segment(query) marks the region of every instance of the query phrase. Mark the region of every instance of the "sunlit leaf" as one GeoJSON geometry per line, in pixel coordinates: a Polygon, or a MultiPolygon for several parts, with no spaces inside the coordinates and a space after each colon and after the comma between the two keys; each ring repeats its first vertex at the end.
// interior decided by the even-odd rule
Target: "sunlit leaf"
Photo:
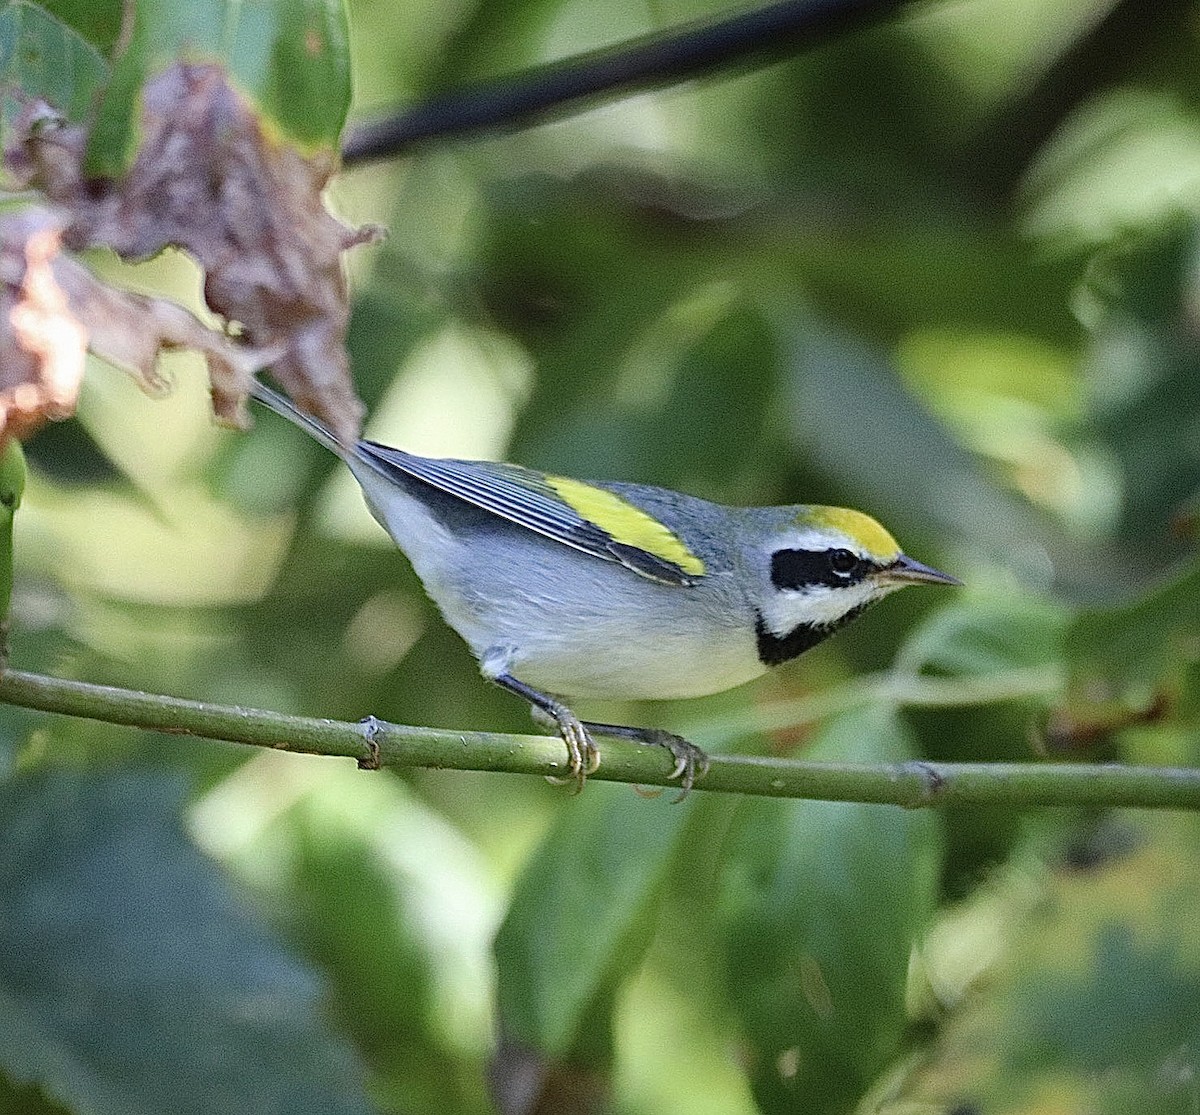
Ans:
{"type": "Polygon", "coordinates": [[[948,432],[904,390],[901,380],[881,353],[857,339],[812,322],[798,327],[793,337],[791,371],[793,423],[798,444],[863,505],[900,528],[905,520],[930,524],[949,540],[965,536],[1000,560],[1019,567],[1029,547],[1046,544],[1051,532],[1030,508],[992,483],[971,454],[952,440],[948,432]]]}
{"type": "Polygon", "coordinates": [[[403,1110],[445,1109],[463,1113],[483,1109],[482,1056],[488,1044],[489,942],[498,907],[476,849],[396,778],[366,777],[352,769],[321,771],[306,759],[246,766],[206,798],[193,813],[197,836],[251,887],[285,940],[330,977],[330,1012],[355,1041],[373,1071],[372,1094],[403,1110]],[[281,811],[266,789],[278,781],[291,781],[297,796],[281,811]]]}
{"type": "Polygon", "coordinates": [[[594,784],[569,807],[525,866],[495,943],[498,972],[498,1009],[501,1028],[511,1037],[547,1055],[562,1057],[581,1039],[581,1025],[595,1001],[638,964],[652,932],[654,907],[666,874],[674,862],[673,851],[690,808],[641,798],[625,787],[594,784]]]}
{"type": "Polygon", "coordinates": [[[1023,226],[1036,238],[1056,245],[1103,244],[1137,227],[1172,218],[1180,209],[1180,199],[1191,191],[1200,169],[1200,124],[1193,106],[1171,92],[1146,88],[1137,84],[1110,89],[1079,107],[1040,154],[1023,182],[1023,226]]]}

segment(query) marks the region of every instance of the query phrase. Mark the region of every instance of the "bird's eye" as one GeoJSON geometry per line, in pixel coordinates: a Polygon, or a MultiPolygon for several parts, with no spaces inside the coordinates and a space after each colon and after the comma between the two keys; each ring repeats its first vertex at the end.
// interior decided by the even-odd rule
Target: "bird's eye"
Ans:
{"type": "Polygon", "coordinates": [[[842,577],[848,577],[856,568],[858,564],[858,558],[851,551],[844,549],[835,549],[829,552],[829,561],[830,567],[834,573],[842,577]]]}

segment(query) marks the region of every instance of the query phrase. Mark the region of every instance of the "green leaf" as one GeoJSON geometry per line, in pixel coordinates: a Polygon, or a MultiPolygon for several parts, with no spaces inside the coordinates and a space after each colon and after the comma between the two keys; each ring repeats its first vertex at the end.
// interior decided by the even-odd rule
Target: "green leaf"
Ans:
{"type": "MultiPolygon", "coordinates": [[[[746,800],[734,825],[727,884],[719,912],[730,990],[750,1045],[753,1089],[764,1112],[803,1112],[807,1115],[851,1111],[875,1077],[900,1052],[906,1025],[905,994],[910,950],[934,910],[940,847],[938,821],[932,814],[868,805],[746,800]]],[[[870,708],[846,714],[829,723],[805,758],[895,762],[910,755],[909,741],[899,721],[886,709],[870,708]]]]}
{"type": "Polygon", "coordinates": [[[39,6],[21,0],[0,7],[0,81],[13,86],[29,97],[43,99],[70,120],[77,121],[84,117],[108,75],[108,67],[102,55],[84,37],[39,6]]]}
{"type": "Polygon", "coordinates": [[[1151,689],[1178,676],[1179,672],[1200,657],[1200,562],[1170,581],[1129,604],[1112,608],[1095,608],[1081,611],[1067,635],[1066,654],[1078,688],[1095,692],[1097,683],[1103,687],[1103,696],[1148,699],[1151,689]]]}
{"type": "Polygon", "coordinates": [[[745,306],[730,303],[730,292],[717,284],[669,307],[625,355],[619,381],[603,402],[597,401],[561,421],[539,447],[541,459],[569,474],[588,468],[595,475],[722,495],[733,478],[741,475],[760,447],[764,418],[773,399],[773,337],[762,317],[745,306]],[[747,368],[764,370],[764,374],[743,375],[747,368]]]}
{"type": "Polygon", "coordinates": [[[304,149],[335,148],[349,106],[350,74],[345,10],[340,0],[267,0],[249,5],[228,0],[200,0],[183,6],[171,0],[139,0],[130,43],[116,64],[89,143],[86,168],[91,175],[116,176],[124,172],[137,152],[141,89],[146,82],[175,61],[224,63],[230,80],[261,111],[268,134],[275,132],[304,149]]]}
{"type": "MultiPolygon", "coordinates": [[[[0,669],[6,664],[9,651],[10,611],[14,573],[14,517],[23,495],[26,476],[25,459],[20,442],[11,437],[0,456],[0,669]]],[[[28,728],[29,717],[12,706],[0,707],[0,779],[6,775],[18,741],[28,728]]]]}
{"type": "Polygon", "coordinates": [[[905,523],[935,527],[947,539],[970,537],[977,546],[1008,558],[1015,538],[1051,545],[1053,535],[1032,509],[993,484],[970,453],[955,442],[943,426],[910,395],[884,356],[859,340],[821,324],[811,323],[794,331],[792,369],[794,419],[803,448],[869,511],[878,514],[899,531],[905,523]],[[945,492],[955,492],[953,501],[946,498],[945,492]]]}
{"type": "Polygon", "coordinates": [[[1033,847],[1047,851],[1048,829],[1025,846],[1009,869],[994,873],[972,900],[949,912],[930,936],[921,958],[946,1012],[918,1071],[910,1075],[882,1111],[944,1112],[960,1108],[988,1112],[1086,1112],[1098,1115],[1192,1115],[1196,1101],[1195,1052],[1200,1035],[1200,958],[1194,933],[1200,905],[1195,866],[1200,834],[1194,816],[1109,814],[1093,829],[1051,839],[1052,863],[1039,863],[1033,847]]]}
{"type": "Polygon", "coordinates": [[[94,776],[57,772],[16,778],[0,790],[0,1019],[0,1068],[17,1084],[38,1083],[51,1098],[89,1115],[248,1113],[311,1111],[367,1115],[360,1073],[348,1044],[322,1028],[319,983],[236,905],[220,873],[189,844],[176,818],[183,798],[178,780],[146,775],[94,776]]]}
{"type": "Polygon", "coordinates": [[[1011,991],[998,979],[999,1002],[1007,1008],[1001,1040],[996,1043],[1004,1069],[1018,1081],[1037,1080],[1039,1076],[1075,1077],[1093,1097],[1080,1108],[1112,1115],[1146,1111],[1183,1115],[1195,1111],[1196,1085],[1192,1064],[1200,1037],[1200,958],[1193,939],[1200,897],[1193,868],[1200,835],[1193,817],[1155,819],[1129,834],[1142,845],[1106,861],[1090,872],[1072,872],[1052,881],[1030,924],[1021,925],[1023,946],[1013,958],[1011,991]]]}
{"type": "MultiPolygon", "coordinates": [[[[512,449],[517,460],[569,475],[592,475],[630,453],[651,455],[641,443],[662,437],[664,422],[670,422],[673,445],[686,440],[687,431],[677,427],[698,362],[706,366],[698,388],[721,415],[707,415],[699,433],[706,442],[712,425],[741,423],[729,401],[740,387],[751,415],[763,407],[764,382],[757,363],[766,347],[762,326],[728,278],[728,259],[716,252],[698,252],[685,235],[647,235],[647,218],[628,197],[639,189],[638,181],[596,173],[570,179],[532,175],[495,185],[488,191],[477,255],[479,275],[471,281],[479,287],[490,317],[521,339],[536,360],[539,389],[520,416],[512,449]],[[731,362],[729,350],[738,333],[746,343],[742,364],[731,362]],[[723,371],[733,382],[716,382],[723,371]]],[[[735,427],[734,449],[750,439],[748,431],[735,427]]]]}
{"type": "Polygon", "coordinates": [[[47,1099],[37,1087],[31,1085],[17,1086],[0,1073],[0,1111],[8,1115],[72,1115],[67,1109],[47,1099]]]}
{"type": "Polygon", "coordinates": [[[1181,956],[1180,941],[1140,941],[1130,924],[1114,921],[1098,927],[1086,953],[1087,971],[1053,974],[1043,971],[1019,985],[1016,1007],[1019,1038],[1009,1053],[1018,1071],[1051,1064],[1073,1064],[1089,1073],[1148,1066],[1167,1052],[1200,1039],[1200,1016],[1196,1008],[1200,987],[1200,973],[1181,956]]]}
{"type": "Polygon", "coordinates": [[[123,0],[43,0],[42,6],[58,20],[72,28],[99,51],[107,56],[119,38],[122,19],[123,0]]]}
{"type": "Polygon", "coordinates": [[[906,214],[877,214],[874,221],[824,228],[805,222],[797,229],[798,241],[790,256],[791,273],[800,275],[813,301],[830,320],[853,323],[860,335],[886,342],[913,326],[964,329],[983,335],[1011,337],[1016,322],[1031,337],[1070,347],[1078,341],[1078,325],[1066,299],[1079,274],[1076,259],[1052,259],[1029,252],[1028,240],[1006,225],[992,225],[948,215],[938,221],[936,230],[906,214]]]}
{"type": "Polygon", "coordinates": [[[988,675],[1024,668],[1057,669],[1061,659],[1062,642],[1068,618],[1066,611],[1054,603],[1016,594],[988,597],[962,595],[931,613],[911,632],[897,656],[895,667],[901,673],[931,673],[946,676],[988,675]]]}
{"type": "Polygon", "coordinates": [[[1200,346],[1192,316],[1198,288],[1196,269],[1200,253],[1200,230],[1192,220],[1177,220],[1150,236],[1123,244],[1094,263],[1079,304],[1093,324],[1092,343],[1084,364],[1091,416],[1087,429],[1093,451],[1114,463],[1120,484],[1111,532],[1119,544],[1121,578],[1108,589],[1108,597],[1118,596],[1127,584],[1138,588],[1164,575],[1174,563],[1192,552],[1200,535],[1197,497],[1200,492],[1200,446],[1194,434],[1200,417],[1200,346]]]}
{"type": "Polygon", "coordinates": [[[303,147],[336,147],[349,106],[351,83],[346,14],[342,0],[277,0],[270,4],[226,3],[229,20],[226,41],[233,79],[260,106],[268,121],[278,126],[286,137],[303,147]]]}
{"type": "Polygon", "coordinates": [[[1038,156],[1023,185],[1023,225],[1028,235],[1057,249],[1098,244],[1118,238],[1132,228],[1145,227],[1174,216],[1184,207],[1180,201],[1200,170],[1200,123],[1190,99],[1171,89],[1154,88],[1155,82],[1128,82],[1081,101],[1038,156]]]}
{"type": "MultiPolygon", "coordinates": [[[[1064,681],[1062,646],[1069,617],[1065,609],[1055,604],[1011,592],[993,596],[961,594],[929,614],[910,634],[896,657],[895,668],[899,673],[925,674],[962,680],[962,689],[969,693],[977,677],[990,686],[996,678],[1012,678],[1013,690],[1027,694],[1035,686],[1039,695],[961,708],[905,708],[904,721],[918,739],[921,757],[946,761],[1021,761],[1030,759],[1030,727],[1036,717],[1044,721],[1047,705],[1060,697],[1064,681]]],[[[977,886],[981,877],[1008,855],[1019,832],[1020,814],[1005,806],[950,811],[943,817],[947,838],[947,855],[943,870],[942,888],[953,897],[963,897],[977,886]]]]}
{"type": "Polygon", "coordinates": [[[583,1037],[583,1024],[598,1002],[639,964],[652,932],[652,918],[691,805],[645,800],[624,787],[594,783],[560,818],[523,870],[494,947],[498,965],[498,1007],[500,1024],[505,1034],[552,1057],[566,1056],[583,1037]]]}

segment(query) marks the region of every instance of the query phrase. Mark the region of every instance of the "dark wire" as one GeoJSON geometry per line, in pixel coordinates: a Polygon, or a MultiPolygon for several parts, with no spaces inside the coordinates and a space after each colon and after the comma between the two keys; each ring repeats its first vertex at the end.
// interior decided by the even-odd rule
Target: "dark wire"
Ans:
{"type": "Polygon", "coordinates": [[[717,20],[691,24],[664,35],[641,38],[437,96],[394,115],[356,128],[346,137],[342,154],[345,167],[400,154],[413,146],[434,139],[523,124],[575,103],[605,95],[620,95],[668,84],[741,62],[763,63],[822,44],[849,31],[883,20],[911,0],[782,0],[776,3],[717,20]]]}

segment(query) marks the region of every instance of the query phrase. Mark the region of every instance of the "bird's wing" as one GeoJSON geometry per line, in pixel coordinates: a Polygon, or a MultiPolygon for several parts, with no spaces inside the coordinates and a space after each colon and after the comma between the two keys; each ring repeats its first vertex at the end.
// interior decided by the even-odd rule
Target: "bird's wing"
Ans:
{"type": "Polygon", "coordinates": [[[421,457],[364,440],[358,450],[377,467],[393,469],[509,521],[595,557],[616,562],[649,579],[670,585],[692,585],[704,574],[704,564],[677,534],[645,511],[608,489],[507,464],[421,457]]]}

